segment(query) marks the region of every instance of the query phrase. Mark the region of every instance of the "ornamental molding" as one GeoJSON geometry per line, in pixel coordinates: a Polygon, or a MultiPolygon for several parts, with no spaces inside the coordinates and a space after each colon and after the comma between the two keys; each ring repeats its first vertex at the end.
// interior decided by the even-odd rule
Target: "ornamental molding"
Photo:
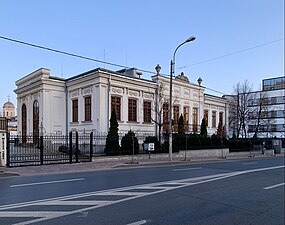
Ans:
{"type": "Polygon", "coordinates": [[[128,92],[129,97],[130,96],[138,97],[139,96],[139,92],[138,91],[134,91],[130,90],[128,92]]]}
{"type": "Polygon", "coordinates": [[[144,93],[143,96],[144,99],[153,99],[153,94],[149,93],[144,93]]]}
{"type": "Polygon", "coordinates": [[[76,90],[72,91],[69,92],[70,99],[71,98],[78,97],[79,95],[79,89],[76,90]]]}
{"type": "Polygon", "coordinates": [[[31,94],[31,100],[38,100],[40,97],[40,93],[38,92],[31,94]]]}
{"type": "Polygon", "coordinates": [[[123,89],[122,88],[118,88],[112,87],[111,91],[116,94],[122,94],[123,93],[123,89]]]}
{"type": "Polygon", "coordinates": [[[180,95],[180,88],[174,88],[174,93],[178,95],[180,95]]]}
{"type": "Polygon", "coordinates": [[[211,105],[211,109],[217,110],[219,108],[217,106],[213,105],[211,105]]]}
{"type": "Polygon", "coordinates": [[[87,95],[92,93],[92,86],[84,88],[81,89],[81,94],[84,95],[82,96],[87,95]]]}
{"type": "Polygon", "coordinates": [[[199,107],[199,104],[197,103],[193,103],[193,107],[199,107]]]}
{"type": "Polygon", "coordinates": [[[184,96],[190,96],[190,90],[184,90],[184,96]]]}
{"type": "Polygon", "coordinates": [[[184,101],[184,105],[185,105],[189,106],[190,104],[190,102],[188,101],[184,101]]]}
{"type": "Polygon", "coordinates": [[[193,96],[194,98],[198,98],[199,94],[198,96],[198,92],[193,92],[193,96]]]}

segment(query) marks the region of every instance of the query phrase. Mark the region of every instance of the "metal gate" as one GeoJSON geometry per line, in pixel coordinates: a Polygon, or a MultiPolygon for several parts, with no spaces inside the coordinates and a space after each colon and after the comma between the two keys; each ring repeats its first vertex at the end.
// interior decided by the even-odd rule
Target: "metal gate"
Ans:
{"type": "Polygon", "coordinates": [[[77,132],[70,132],[69,135],[42,135],[36,137],[32,135],[18,136],[7,136],[7,166],[10,167],[22,166],[35,165],[56,164],[63,163],[71,163],[88,162],[92,161],[93,149],[93,133],[81,135],[79,136],[77,132]],[[34,140],[37,138],[37,141],[34,140]]]}

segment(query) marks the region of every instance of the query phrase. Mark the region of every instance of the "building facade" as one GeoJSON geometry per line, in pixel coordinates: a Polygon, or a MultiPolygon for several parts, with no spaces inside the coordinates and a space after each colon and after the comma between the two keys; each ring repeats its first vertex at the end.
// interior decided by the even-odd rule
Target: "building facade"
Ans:
{"type": "Polygon", "coordinates": [[[15,113],[16,111],[14,104],[11,102],[10,101],[8,97],[8,101],[4,103],[3,108],[3,117],[7,119],[7,128],[10,135],[14,135],[17,134],[17,117],[15,113]]]}
{"type": "Polygon", "coordinates": [[[249,101],[248,105],[249,107],[249,115],[248,132],[251,137],[256,133],[258,137],[263,138],[270,138],[272,137],[285,138],[285,77],[276,77],[262,80],[262,91],[256,92],[251,93],[252,97],[249,101]]]}
{"type": "MultiPolygon", "coordinates": [[[[96,133],[107,133],[109,129],[109,121],[112,109],[115,109],[119,127],[119,132],[127,132],[129,131],[150,133],[154,135],[158,135],[158,133],[168,133],[168,128],[169,118],[168,114],[169,110],[168,104],[169,100],[169,78],[161,75],[159,66],[156,66],[156,73],[150,80],[141,78],[142,74],[134,68],[115,71],[99,68],[65,79],[59,78],[51,75],[49,69],[42,68],[16,81],[17,106],[18,124],[18,135],[25,135],[32,134],[37,135],[41,133],[46,134],[66,134],[75,130],[81,133],[95,132],[96,133]]],[[[176,133],[179,115],[183,115],[186,132],[190,133],[195,132],[199,133],[202,119],[207,114],[208,134],[210,135],[216,133],[219,121],[225,124],[227,123],[226,118],[227,113],[226,100],[220,97],[204,94],[205,88],[190,82],[184,74],[179,74],[173,81],[173,109],[174,131],[176,133]]]]}
{"type": "Polygon", "coordinates": [[[228,130],[230,135],[234,133],[240,137],[247,137],[251,138],[255,136],[259,138],[285,138],[285,76],[281,77],[278,77],[262,80],[262,89],[259,91],[240,93],[237,95],[233,95],[223,96],[228,100],[229,112],[229,126],[228,130]]]}

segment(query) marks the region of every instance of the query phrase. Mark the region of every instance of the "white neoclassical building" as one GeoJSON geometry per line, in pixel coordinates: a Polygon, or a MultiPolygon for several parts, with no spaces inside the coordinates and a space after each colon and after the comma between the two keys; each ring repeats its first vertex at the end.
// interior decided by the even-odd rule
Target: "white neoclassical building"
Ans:
{"type": "MultiPolygon", "coordinates": [[[[167,132],[168,125],[169,78],[160,74],[160,67],[156,66],[156,73],[150,80],[141,78],[142,74],[134,68],[112,71],[105,69],[99,68],[65,79],[51,75],[50,69],[41,68],[16,81],[16,85],[18,125],[18,135],[37,134],[41,132],[45,134],[66,134],[73,130],[80,132],[108,132],[109,128],[109,119],[113,108],[116,112],[120,132],[126,132],[130,130],[137,132],[146,132],[156,134],[161,126],[161,132],[167,132]]],[[[178,118],[182,114],[184,118],[185,127],[187,132],[199,132],[202,119],[205,116],[209,135],[213,134],[217,131],[218,123],[227,124],[227,109],[226,100],[217,96],[208,95],[204,93],[205,89],[203,86],[191,83],[187,77],[182,73],[173,80],[173,109],[174,131],[177,131],[178,118]]]]}

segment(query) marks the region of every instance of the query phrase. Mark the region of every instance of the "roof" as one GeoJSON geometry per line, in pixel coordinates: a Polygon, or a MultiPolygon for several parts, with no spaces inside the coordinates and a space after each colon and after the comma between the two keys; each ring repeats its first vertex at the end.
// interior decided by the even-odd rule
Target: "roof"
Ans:
{"type": "MultiPolygon", "coordinates": [[[[100,72],[100,71],[113,74],[114,75],[118,75],[126,77],[131,78],[142,81],[150,82],[151,83],[156,83],[153,81],[148,79],[140,78],[126,74],[124,74],[124,70],[114,71],[99,67],[100,68],[93,69],[82,73],[71,77],[66,79],[66,81],[70,81],[76,79],[90,74],[96,72],[100,72]]],[[[132,69],[136,69],[134,68],[129,68],[132,69]]]]}
{"type": "Polygon", "coordinates": [[[9,101],[8,100],[5,104],[4,102],[3,108],[15,108],[13,103],[9,101]]]}

